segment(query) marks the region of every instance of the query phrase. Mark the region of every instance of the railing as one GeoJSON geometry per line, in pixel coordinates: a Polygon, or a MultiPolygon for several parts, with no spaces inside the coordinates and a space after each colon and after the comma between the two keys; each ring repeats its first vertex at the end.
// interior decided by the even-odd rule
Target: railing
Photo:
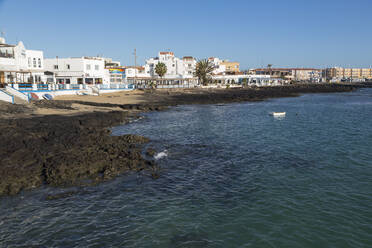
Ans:
{"type": "Polygon", "coordinates": [[[27,90],[33,90],[33,88],[32,84],[18,84],[19,91],[20,90],[24,91],[27,90]]]}
{"type": "Polygon", "coordinates": [[[37,90],[48,90],[48,84],[36,84],[37,86],[37,90]]]}
{"type": "Polygon", "coordinates": [[[14,97],[7,93],[2,90],[0,90],[0,100],[5,101],[10,103],[14,103],[14,97]]]}
{"type": "Polygon", "coordinates": [[[66,85],[64,84],[57,84],[57,88],[58,90],[62,90],[66,89],[66,85]]]}
{"type": "Polygon", "coordinates": [[[98,88],[101,89],[111,89],[110,86],[111,85],[103,84],[100,84],[95,86],[98,88]]]}
{"type": "Polygon", "coordinates": [[[85,90],[89,88],[90,87],[94,87],[98,89],[104,90],[129,89],[135,89],[136,87],[135,85],[131,84],[94,84],[90,85],[82,84],[39,84],[24,83],[20,84],[14,84],[8,85],[13,88],[22,92],[43,91],[70,90],[85,90]]]}
{"type": "Polygon", "coordinates": [[[16,96],[28,102],[29,102],[30,99],[29,94],[29,93],[26,94],[12,87],[8,86],[6,86],[6,90],[11,94],[14,96],[16,96]]]}
{"type": "MultiPolygon", "coordinates": [[[[191,84],[191,83],[189,84],[181,84],[165,85],[156,85],[155,88],[162,89],[179,88],[193,88],[197,85],[195,84],[191,84]]],[[[150,89],[153,87],[150,85],[140,85],[140,84],[136,86],[136,88],[143,89],[150,89]]],[[[135,88],[134,87],[134,85],[130,85],[133,87],[131,89],[135,88]]]]}
{"type": "Polygon", "coordinates": [[[70,89],[80,89],[80,85],[78,84],[70,84],[70,89]]]}

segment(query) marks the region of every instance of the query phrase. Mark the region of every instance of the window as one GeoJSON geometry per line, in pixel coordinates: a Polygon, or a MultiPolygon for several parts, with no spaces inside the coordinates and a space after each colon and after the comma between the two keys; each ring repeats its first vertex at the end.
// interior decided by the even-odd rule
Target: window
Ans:
{"type": "Polygon", "coordinates": [[[67,63],[66,67],[69,71],[70,69],[70,65],[68,64],[67,63]]]}
{"type": "Polygon", "coordinates": [[[89,64],[87,64],[86,67],[87,70],[91,70],[91,65],[89,64]]]}
{"type": "Polygon", "coordinates": [[[57,70],[58,70],[58,65],[54,65],[54,69],[57,70]]]}
{"type": "Polygon", "coordinates": [[[38,67],[41,68],[41,60],[42,59],[38,58],[38,67]]]}
{"type": "Polygon", "coordinates": [[[33,67],[36,68],[36,58],[33,58],[33,67]]]}
{"type": "Polygon", "coordinates": [[[95,70],[99,70],[99,65],[95,65],[95,70]]]}
{"type": "Polygon", "coordinates": [[[31,58],[28,58],[28,67],[29,67],[33,66],[31,64],[31,58]]]}

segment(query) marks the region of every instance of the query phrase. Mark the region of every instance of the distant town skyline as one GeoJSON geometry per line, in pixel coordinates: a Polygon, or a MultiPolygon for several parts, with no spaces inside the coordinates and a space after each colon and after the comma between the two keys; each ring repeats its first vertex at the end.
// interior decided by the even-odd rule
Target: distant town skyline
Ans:
{"type": "Polygon", "coordinates": [[[240,69],[259,68],[271,64],[275,67],[314,67],[318,68],[339,66],[348,67],[370,67],[372,63],[372,35],[370,31],[372,3],[366,0],[346,1],[323,1],[317,0],[301,3],[292,0],[256,2],[244,1],[192,1],[183,2],[166,0],[162,1],[144,1],[140,2],[112,0],[104,1],[93,0],[89,1],[74,1],[20,0],[16,1],[0,0],[0,32],[4,32],[8,43],[24,42],[27,47],[43,50],[45,58],[62,57],[97,56],[111,57],[125,65],[134,65],[133,49],[137,48],[138,64],[144,64],[146,59],[157,56],[158,51],[173,51],[177,57],[193,56],[199,59],[213,56],[240,62],[240,69]]]}

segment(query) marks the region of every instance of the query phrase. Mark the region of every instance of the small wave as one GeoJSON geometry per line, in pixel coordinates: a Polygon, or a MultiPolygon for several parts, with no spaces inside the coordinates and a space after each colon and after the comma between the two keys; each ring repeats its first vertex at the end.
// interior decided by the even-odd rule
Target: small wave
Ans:
{"type": "Polygon", "coordinates": [[[169,151],[165,150],[164,151],[157,153],[154,157],[155,160],[158,160],[168,156],[168,152],[169,151]]]}
{"type": "Polygon", "coordinates": [[[145,118],[143,116],[139,116],[141,117],[135,118],[130,120],[129,123],[132,123],[137,122],[145,118]]]}

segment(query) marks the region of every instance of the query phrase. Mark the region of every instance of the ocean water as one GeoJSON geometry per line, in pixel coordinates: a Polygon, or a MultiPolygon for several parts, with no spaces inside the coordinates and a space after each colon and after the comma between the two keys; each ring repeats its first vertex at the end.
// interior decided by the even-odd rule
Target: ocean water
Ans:
{"type": "Polygon", "coordinates": [[[262,102],[215,105],[199,105],[174,107],[166,111],[145,114],[144,118],[130,124],[113,128],[113,135],[135,133],[149,137],[153,141],[144,148],[155,148],[158,152],[156,158],[160,168],[160,179],[152,180],[148,172],[132,173],[94,187],[79,189],[77,193],[69,197],[56,200],[46,200],[44,196],[64,190],[46,187],[11,197],[0,197],[0,247],[338,247],[372,247],[372,89],[361,89],[352,93],[310,94],[295,98],[270,99],[262,102]],[[273,111],[287,111],[286,118],[276,119],[268,114],[273,111]]]}

